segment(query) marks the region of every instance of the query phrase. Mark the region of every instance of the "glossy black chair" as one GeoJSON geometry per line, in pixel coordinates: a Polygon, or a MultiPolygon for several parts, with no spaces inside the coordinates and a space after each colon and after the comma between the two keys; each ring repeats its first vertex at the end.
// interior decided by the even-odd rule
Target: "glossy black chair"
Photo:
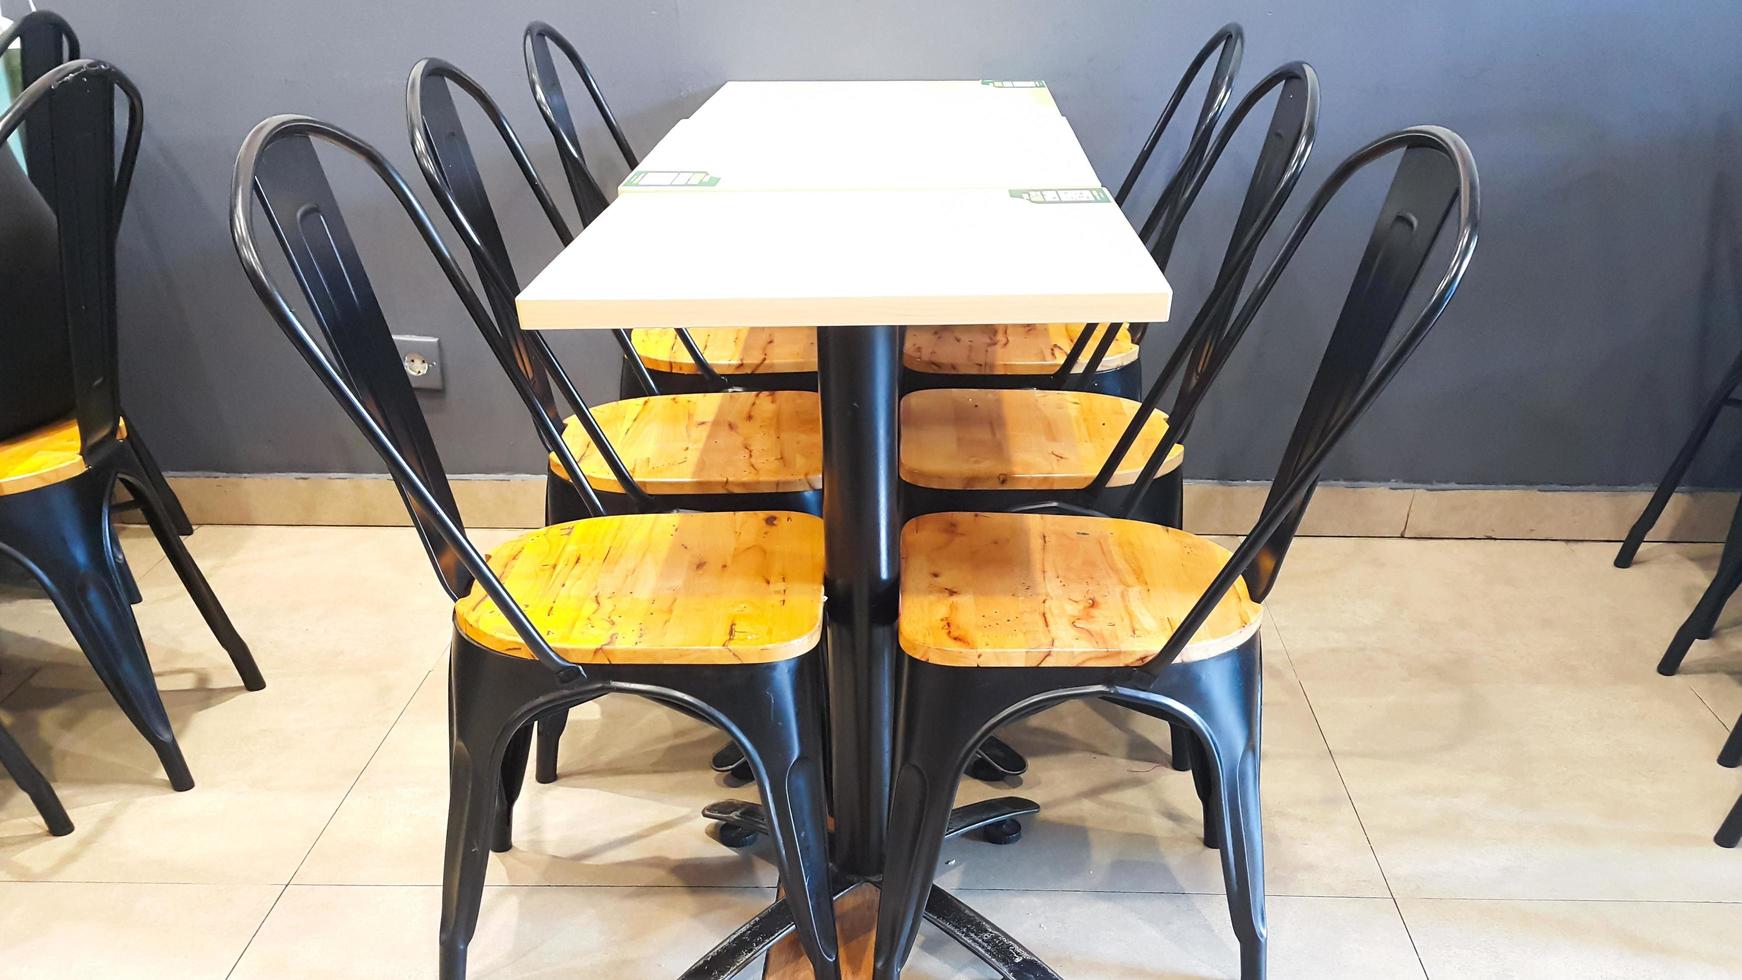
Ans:
{"type": "MultiPolygon", "coordinates": [[[[1142,395],[1141,346],[1147,331],[1146,325],[1066,324],[995,324],[976,327],[909,327],[904,338],[902,389],[907,392],[936,388],[1084,390],[1136,399],[1142,395]]],[[[1243,54],[1244,36],[1240,24],[1230,23],[1219,29],[1194,57],[1161,112],[1113,199],[1123,207],[1144,177],[1156,149],[1201,73],[1214,61],[1201,106],[1182,155],[1140,228],[1140,235],[1165,270],[1186,211],[1185,193],[1203,167],[1216,126],[1229,100],[1243,54]]]]}
{"type": "MultiPolygon", "coordinates": [[[[686,510],[711,512],[773,510],[821,514],[821,452],[820,401],[814,391],[708,392],[655,395],[606,404],[595,410],[581,396],[540,332],[520,330],[514,299],[521,288],[501,228],[455,103],[454,90],[464,94],[495,130],[563,245],[573,238],[512,127],[488,94],[474,79],[441,59],[422,59],[412,68],[407,85],[407,120],[414,154],[435,197],[466,246],[494,316],[497,341],[509,345],[517,370],[510,376],[527,404],[534,405],[547,422],[538,431],[559,431],[582,469],[582,485],[559,462],[558,447],[549,445],[545,523],[554,524],[589,516],[686,510]],[[553,392],[558,392],[573,414],[565,420],[553,392]]],[[[536,773],[539,782],[555,781],[557,741],[565,724],[561,712],[540,720],[536,773]]],[[[716,768],[747,780],[750,767],[729,747],[716,761],[716,768]]],[[[754,836],[726,831],[725,840],[747,844],[754,836]]]]}
{"type": "MultiPolygon", "coordinates": [[[[39,413],[34,421],[44,422],[71,411],[72,405],[64,388],[51,383],[67,371],[64,348],[47,350],[10,348],[14,361],[5,391],[0,396],[0,417],[16,423],[31,413],[39,413]]],[[[0,34],[0,52],[17,42],[20,50],[21,83],[26,88],[53,67],[80,58],[78,36],[64,19],[49,10],[32,10],[0,34]]],[[[52,133],[47,125],[32,127],[27,119],[22,127],[25,170],[52,212],[54,196],[52,133]]],[[[171,525],[184,537],[193,533],[192,524],[145,443],[136,420],[123,435],[162,501],[171,525]]],[[[126,202],[125,187],[116,199],[117,225],[126,202]]],[[[139,503],[131,498],[121,506],[134,507],[139,503]]]]}
{"type": "MultiPolygon", "coordinates": [[[[1742,385],[1742,356],[1737,357],[1703,407],[1693,429],[1673,460],[1643,511],[1625,537],[1614,561],[1616,568],[1629,568],[1645,538],[1656,524],[1724,409],[1742,406],[1735,390],[1742,385]]],[[[1711,638],[1726,603],[1742,583],[1742,502],[1739,502],[1726,536],[1724,546],[1713,578],[1690,614],[1678,628],[1659,663],[1658,672],[1666,676],[1674,676],[1695,641],[1711,638]]]]}
{"type": "MultiPolygon", "coordinates": [[[[1732,848],[1742,842],[1742,798],[1740,796],[1722,824],[1714,839],[1721,847],[1732,848]]],[[[1742,767],[1742,716],[1735,723],[1718,758],[1719,763],[1728,768],[1742,767]]]]}
{"type": "MultiPolygon", "coordinates": [[[[393,194],[489,345],[504,372],[515,373],[514,354],[402,177],[374,148],[339,128],[302,116],[276,116],[257,125],[242,145],[232,187],[230,224],[238,255],[255,290],[284,333],[388,466],[446,592],[456,601],[450,688],[451,788],[440,944],[441,977],[462,978],[481,898],[489,849],[508,846],[512,802],[523,778],[534,718],[615,692],[635,694],[682,710],[723,729],[743,747],[762,786],[786,898],[817,977],[839,977],[828,866],[816,647],[822,631],[821,521],[798,513],[664,514],[594,518],[550,527],[515,538],[486,558],[468,540],[430,431],[402,368],[384,315],[325,176],[315,143],[336,147],[367,166],[393,194]],[[317,341],[266,268],[257,247],[256,199],[300,286],[323,340],[317,341]],[[698,615],[709,595],[726,616],[698,615]],[[769,615],[758,633],[746,619],[769,615]],[[760,563],[736,549],[758,549],[760,563]]],[[[547,438],[560,445],[549,419],[529,403],[547,438]]]]}
{"type": "MultiPolygon", "coordinates": [[[[701,329],[639,329],[630,332],[634,349],[626,356],[620,390],[621,397],[643,394],[739,390],[817,390],[815,330],[750,327],[701,329]]],[[[581,81],[622,158],[632,172],[640,161],[609,107],[603,92],[574,45],[551,25],[534,20],[523,33],[523,52],[528,82],[541,115],[552,136],[583,226],[604,211],[609,201],[585,159],[578,130],[561,80],[556,54],[560,54],[581,81]]]]}
{"type": "MultiPolygon", "coordinates": [[[[1082,515],[1067,505],[1045,514],[949,513],[918,518],[904,527],[900,639],[905,656],[899,707],[897,761],[877,936],[876,977],[893,980],[908,956],[931,884],[962,764],[982,738],[1002,724],[1069,700],[1096,697],[1167,713],[1191,728],[1208,748],[1210,780],[1221,810],[1223,864],[1230,912],[1241,949],[1241,976],[1252,980],[1265,974],[1266,938],[1259,787],[1262,608],[1329,455],[1421,343],[1456,291],[1475,248],[1480,191],[1474,162],[1461,138],[1439,127],[1417,127],[1382,137],[1340,164],[1316,194],[1210,355],[1202,387],[1213,381],[1319,217],[1358,171],[1395,155],[1397,169],[1256,526],[1232,554],[1204,538],[1147,523],[1082,515]],[[1449,214],[1456,229],[1445,271],[1401,337],[1391,338],[1449,214]]],[[[1224,282],[1208,303],[1227,303],[1237,286],[1224,282]]],[[[1175,418],[1183,427],[1202,401],[1195,397],[1175,418]]]]}
{"type": "Polygon", "coordinates": [[[129,601],[129,584],[110,518],[114,489],[120,484],[137,500],[169,561],[250,691],[265,687],[258,668],[169,519],[169,510],[147,475],[134,441],[126,438],[119,407],[114,248],[120,211],[137,153],[140,127],[138,92],[120,71],[102,62],[81,59],[51,68],[0,116],[0,144],[28,117],[51,128],[59,286],[71,360],[69,382],[74,408],[70,418],[25,432],[7,433],[0,457],[13,461],[0,481],[0,550],[30,571],[47,591],[87,659],[132,722],[152,744],[175,790],[192,789],[193,781],[170,726],[129,601]],[[130,110],[125,141],[117,148],[114,124],[117,92],[130,110]]]}
{"type": "Polygon", "coordinates": [[[63,836],[73,833],[74,826],[48,780],[39,770],[5,727],[0,724],[0,766],[4,766],[15,782],[30,798],[53,836],[63,836]]]}

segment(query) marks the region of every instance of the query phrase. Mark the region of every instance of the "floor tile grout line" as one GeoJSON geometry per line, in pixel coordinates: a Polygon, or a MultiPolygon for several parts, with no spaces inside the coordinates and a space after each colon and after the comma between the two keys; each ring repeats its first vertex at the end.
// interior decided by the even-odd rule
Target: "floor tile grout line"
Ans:
{"type": "Polygon", "coordinates": [[[405,702],[390,723],[386,726],[380,739],[351,782],[320,829],[315,835],[301,859],[281,887],[279,892],[226,973],[226,980],[232,977],[278,904],[286,894],[310,855],[323,837],[362,777],[373,763],[384,745],[405,715],[418,694],[433,673],[432,667],[412,689],[405,702]]]}
{"type": "Polygon", "coordinates": [[[1409,941],[1424,980],[1432,980],[1418,946],[1384,867],[1342,772],[1334,750],[1317,715],[1305,682],[1295,665],[1288,647],[1281,622],[1273,616],[1276,637],[1317,730],[1364,837],[1392,902],[1395,911],[1409,941]]]}
{"type": "Polygon", "coordinates": [[[1688,688],[1726,731],[1730,730],[1733,722],[1718,713],[1717,709],[1705,697],[1697,687],[1689,680],[1688,688]]]}

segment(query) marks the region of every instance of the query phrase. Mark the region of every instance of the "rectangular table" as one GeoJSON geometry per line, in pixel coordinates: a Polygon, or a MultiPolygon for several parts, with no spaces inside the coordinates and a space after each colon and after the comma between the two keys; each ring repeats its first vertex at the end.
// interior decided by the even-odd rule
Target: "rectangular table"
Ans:
{"type": "MultiPolygon", "coordinates": [[[[1168,317],[1172,291],[1120,210],[1089,172],[1069,168],[1082,150],[1042,88],[1009,88],[970,82],[730,83],[647,157],[702,170],[730,161],[714,183],[699,181],[662,192],[625,192],[523,290],[517,302],[526,329],[746,326],[817,327],[824,440],[826,638],[834,863],[846,881],[862,881],[880,873],[892,768],[899,566],[897,456],[901,326],[1026,322],[1159,322],[1168,317]],[[997,133],[991,157],[974,140],[937,141],[953,120],[963,131],[997,133]],[[848,156],[855,147],[875,147],[879,166],[867,168],[848,156]],[[772,151],[740,138],[748,131],[782,141],[772,151]],[[804,118],[831,119],[806,142],[804,118]],[[927,174],[952,174],[943,187],[927,174]]],[[[951,933],[983,957],[1008,964],[1028,955],[990,925],[940,891],[938,916],[967,926],[951,933]]],[[[773,908],[706,958],[690,976],[724,976],[779,914],[773,908]]]]}

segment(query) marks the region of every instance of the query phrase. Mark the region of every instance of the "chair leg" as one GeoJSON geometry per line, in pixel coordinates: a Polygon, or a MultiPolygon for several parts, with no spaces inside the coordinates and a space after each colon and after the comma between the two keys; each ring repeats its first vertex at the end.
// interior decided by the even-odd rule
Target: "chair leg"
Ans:
{"type": "Polygon", "coordinates": [[[1665,676],[1675,675],[1693,644],[1705,632],[1709,632],[1707,624],[1715,621],[1729,595],[1735,589],[1735,577],[1742,572],[1742,559],[1733,559],[1732,564],[1718,569],[1708,587],[1687,617],[1677,629],[1657,668],[1658,673],[1665,676]]]}
{"type": "Polygon", "coordinates": [[[183,537],[193,534],[193,527],[179,500],[167,482],[161,469],[149,451],[135,422],[130,420],[127,425],[128,434],[123,444],[128,450],[142,475],[150,483],[160,500],[163,512],[177,535],[183,537]]]}
{"type": "Polygon", "coordinates": [[[505,853],[512,848],[513,809],[522,789],[531,748],[534,725],[529,723],[511,737],[506,748],[501,768],[502,786],[502,799],[496,811],[491,849],[498,853],[505,853]]]}
{"type": "Polygon", "coordinates": [[[1642,513],[1627,533],[1614,561],[1617,568],[1629,568],[1645,537],[1656,523],[1715,423],[1717,418],[1736,385],[1742,361],[1739,361],[1703,410],[1693,429],[1667,470],[1642,513]]]}
{"type": "Polygon", "coordinates": [[[173,525],[173,517],[167,509],[163,498],[140,470],[129,467],[121,477],[132,493],[140,499],[141,508],[167,558],[213,633],[229,656],[246,690],[257,691],[264,688],[265,682],[249,649],[239,634],[173,525]]]}
{"type": "Polygon", "coordinates": [[[567,724],[568,708],[552,710],[539,717],[537,724],[537,742],[535,776],[537,782],[543,784],[553,783],[558,779],[557,764],[561,736],[567,724]]]}
{"type": "Polygon", "coordinates": [[[73,832],[74,826],[49,782],[28,757],[4,726],[0,724],[0,760],[15,782],[31,799],[53,836],[64,836],[73,832]]]}
{"type": "MultiPolygon", "coordinates": [[[[774,846],[781,855],[783,894],[793,914],[796,932],[817,980],[839,980],[840,970],[830,868],[823,763],[825,748],[815,671],[821,667],[820,655],[814,654],[777,664],[736,693],[720,690],[709,694],[708,701],[742,733],[741,746],[759,784],[774,846]]],[[[739,675],[750,674],[742,668],[731,668],[739,675]]]]}
{"type": "Polygon", "coordinates": [[[129,719],[152,745],[173,788],[183,791],[193,788],[193,780],[175,738],[114,559],[114,534],[109,522],[109,499],[114,483],[111,475],[94,469],[69,480],[11,497],[0,514],[0,539],[43,585],[88,661],[129,719]]]}
{"type": "Polygon", "coordinates": [[[1177,771],[1192,771],[1195,755],[1194,749],[1195,739],[1190,730],[1171,718],[1167,720],[1170,728],[1170,759],[1172,768],[1177,771]]]}
{"type": "Polygon", "coordinates": [[[1715,842],[1722,847],[1733,848],[1742,842],[1742,797],[1739,797],[1736,803],[1732,808],[1714,838],[1715,842]]]}
{"type": "Polygon", "coordinates": [[[1732,729],[1718,757],[1719,764],[1731,768],[1742,766],[1742,717],[1739,717],[1737,723],[1732,729]]]}

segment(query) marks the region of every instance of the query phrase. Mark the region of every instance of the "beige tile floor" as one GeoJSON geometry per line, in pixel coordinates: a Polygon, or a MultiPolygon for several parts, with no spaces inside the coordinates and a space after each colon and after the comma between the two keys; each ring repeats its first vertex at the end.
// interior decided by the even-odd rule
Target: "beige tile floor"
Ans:
{"type": "MultiPolygon", "coordinates": [[[[1634,570],[1615,571],[1607,544],[1318,539],[1298,543],[1266,620],[1265,809],[1274,977],[1742,977],[1742,853],[1718,850],[1709,838],[1742,782],[1712,760],[1742,706],[1742,611],[1671,680],[1652,673],[1657,654],[1710,575],[1715,546],[1647,545],[1634,570]]],[[[138,612],[167,704],[199,786],[177,795],[85,665],[47,602],[16,574],[0,579],[0,716],[52,778],[79,829],[68,839],[47,837],[25,797],[0,780],[0,977],[368,978],[433,976],[445,786],[443,655],[448,608],[409,530],[210,526],[189,542],[268,675],[266,691],[245,693],[148,535],[127,528],[125,541],[147,599],[138,612]]],[[[705,766],[718,738],[691,721],[623,697],[575,712],[555,786],[529,785],[519,809],[516,851],[494,858],[473,958],[473,977],[670,977],[771,897],[775,876],[763,851],[728,852],[705,835],[698,807],[730,791],[705,766]]],[[[1020,790],[1045,806],[1015,849],[961,841],[947,850],[943,879],[1071,978],[1228,977],[1236,964],[1216,857],[1198,844],[1199,815],[1188,777],[1169,770],[1165,726],[1082,704],[1041,716],[1009,733],[1035,764],[1020,790]]],[[[989,975],[935,935],[926,935],[908,973],[916,979],[989,975]]],[[[1008,792],[970,783],[971,796],[1008,792]]]]}

